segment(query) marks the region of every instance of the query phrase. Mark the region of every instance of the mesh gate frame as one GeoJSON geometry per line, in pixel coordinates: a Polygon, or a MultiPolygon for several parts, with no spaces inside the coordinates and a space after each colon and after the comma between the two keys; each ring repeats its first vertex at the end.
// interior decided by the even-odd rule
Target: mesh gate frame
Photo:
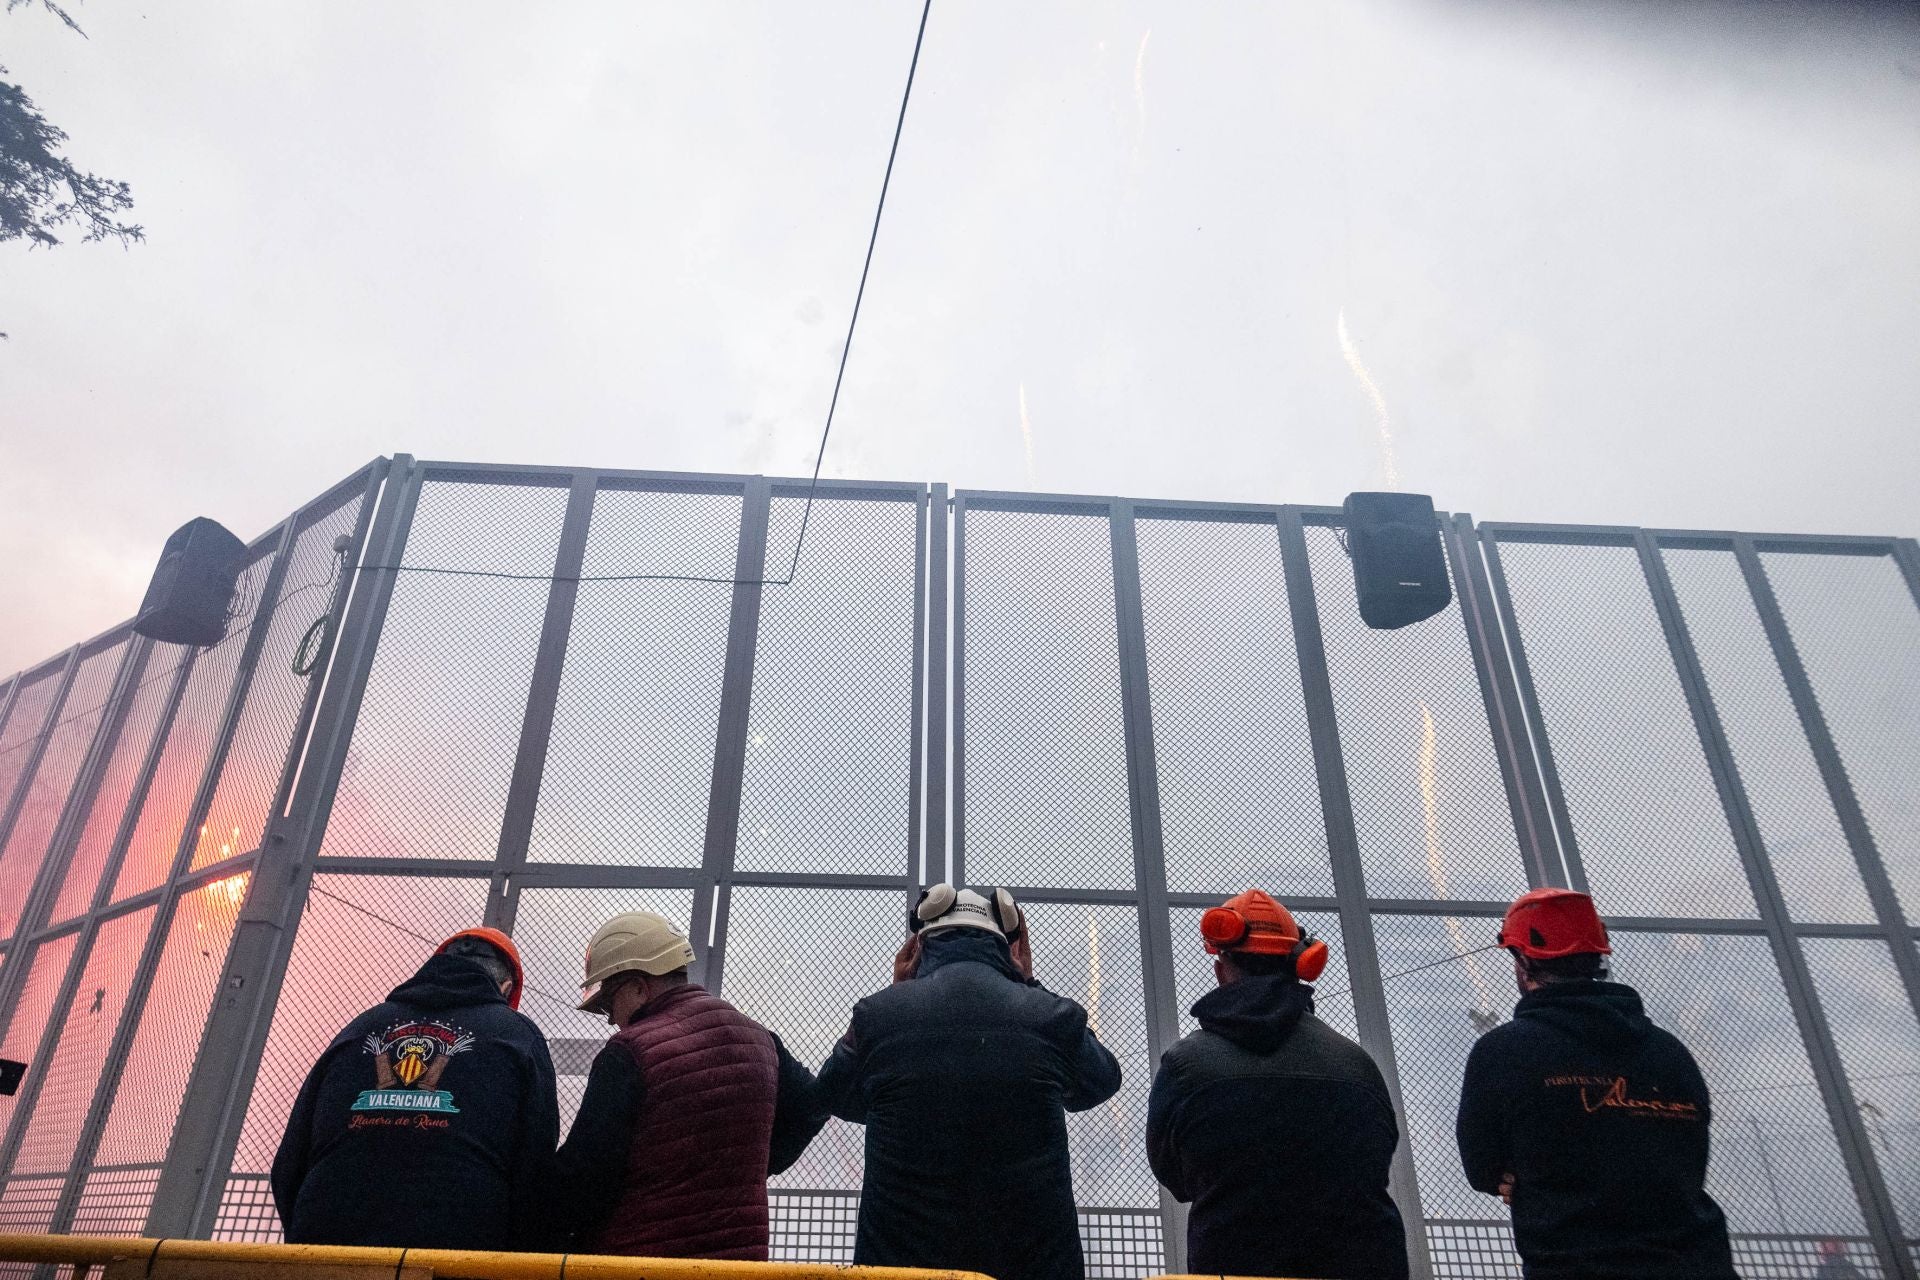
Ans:
{"type": "Polygon", "coordinates": [[[1492,588],[1562,855],[1567,884],[1585,891],[1587,883],[1575,827],[1522,634],[1521,618],[1501,556],[1502,544],[1630,549],[1644,579],[1726,822],[1758,907],[1757,921],[1651,916],[1610,918],[1621,930],[1762,936],[1767,939],[1866,1224],[1868,1240],[1886,1276],[1914,1276],[1920,1224],[1901,1224],[1812,979],[1801,940],[1812,938],[1870,938],[1886,941],[1916,1016],[1920,1018],[1920,950],[1908,944],[1916,932],[1907,924],[1759,554],[1769,550],[1891,558],[1920,608],[1920,557],[1912,540],[1834,535],[1779,535],[1607,526],[1487,522],[1474,531],[1491,574],[1492,588]],[[1875,924],[1806,923],[1790,913],[1663,553],[1670,550],[1724,552],[1735,560],[1798,720],[1875,912],[1875,924]]]}
{"type": "MultiPolygon", "coordinates": [[[[336,593],[334,616],[344,618],[325,679],[310,683],[262,849],[185,874],[186,839],[164,886],[113,904],[107,901],[133,818],[129,814],[86,914],[49,926],[50,899],[152,646],[130,643],[17,934],[0,949],[10,962],[40,943],[153,904],[159,907],[114,1044],[123,1052],[133,1034],[172,903],[186,892],[242,869],[256,872],[229,954],[226,991],[210,1016],[147,1228],[166,1234],[204,1234],[218,1200],[308,879],[318,870],[491,875],[489,918],[511,925],[521,885],[693,889],[714,945],[701,955],[708,982],[720,983],[733,885],[916,890],[924,878],[965,878],[965,509],[1103,514],[1108,519],[1135,877],[1132,890],[1008,886],[1032,901],[1133,906],[1141,925],[1148,1039],[1163,1048],[1175,1026],[1167,908],[1207,905],[1208,895],[1166,892],[1133,516],[1272,523],[1280,543],[1321,802],[1335,873],[1335,894],[1295,905],[1340,913],[1362,1035],[1399,1095],[1371,914],[1494,916],[1504,903],[1415,901],[1370,897],[1354,846],[1353,816],[1303,530],[1338,523],[1338,509],[973,492],[923,486],[821,481],[821,494],[918,503],[908,866],[900,877],[735,872],[726,821],[738,822],[740,767],[732,748],[746,733],[759,588],[735,585],[705,850],[698,870],[529,863],[514,829],[531,818],[563,649],[573,584],[552,584],[496,858],[416,867],[391,859],[315,858],[397,574],[347,575],[336,593]]],[[[1852,1175],[1888,1274],[1914,1275],[1838,1055],[1799,954],[1801,938],[1870,938],[1886,942],[1910,1002],[1920,1009],[1920,925],[1904,918],[1760,555],[1771,550],[1889,557],[1920,601],[1920,547],[1910,539],[1822,537],[1557,525],[1475,524],[1464,514],[1440,521],[1528,883],[1584,883],[1584,873],[1499,552],[1501,542],[1630,546],[1638,557],[1761,916],[1756,920],[1613,917],[1622,930],[1764,935],[1780,966],[1794,1014],[1852,1175]],[[1661,553],[1665,548],[1732,551],[1874,909],[1872,924],[1797,924],[1786,911],[1661,553]]],[[[396,565],[423,483],[434,478],[568,486],[568,529],[585,542],[581,493],[609,483],[733,489],[743,496],[742,534],[758,516],[762,548],[769,500],[805,491],[805,480],[415,462],[402,454],[357,473],[254,544],[271,546],[278,575],[297,525],[352,483],[367,487],[357,532],[365,566],[396,565]]],[[[125,635],[123,626],[0,684],[0,733],[35,677],[56,673],[62,691],[42,717],[51,726],[80,659],[125,635]]],[[[192,812],[205,811],[250,680],[262,637],[249,639],[192,812]]],[[[83,1128],[83,1154],[99,1141],[116,1079],[104,1071],[83,1128]]],[[[91,1156],[79,1154],[58,1195],[55,1221],[75,1218],[91,1156]]],[[[149,782],[192,664],[181,664],[138,788],[149,782]]],[[[0,1014],[10,1018],[26,968],[0,966],[0,1014]]],[[[1395,1180],[1410,1225],[1421,1221],[1409,1161],[1395,1180]]],[[[0,800],[0,840],[15,819],[30,777],[0,800]]],[[[1183,1237],[1179,1216],[1161,1205],[1170,1264],[1183,1237]]],[[[75,948],[62,986],[70,989],[86,956],[86,944],[75,948]]],[[[1414,1273],[1431,1274],[1420,1232],[1414,1273]]],[[[94,1174],[145,1176],[102,1166],[94,1174]]]]}

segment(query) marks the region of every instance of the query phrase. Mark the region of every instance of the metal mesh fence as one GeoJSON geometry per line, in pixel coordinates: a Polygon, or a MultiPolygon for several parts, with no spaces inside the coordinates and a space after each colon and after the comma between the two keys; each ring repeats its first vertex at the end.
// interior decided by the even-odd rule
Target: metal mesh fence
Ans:
{"type": "MultiPolygon", "coordinates": [[[[917,486],[822,485],[794,584],[546,581],[567,555],[587,574],[733,575],[743,532],[765,527],[765,574],[785,575],[805,495],[794,483],[407,463],[387,475],[378,515],[361,512],[366,475],[303,512],[283,559],[256,543],[229,638],[208,650],[128,649],[114,633],[1,685],[0,854],[0,934],[21,925],[0,966],[0,1055],[31,1063],[20,1097],[0,1099],[0,1227],[133,1233],[161,1220],[232,1240],[279,1238],[266,1174],[299,1085],[326,1043],[453,931],[490,919],[512,927],[528,966],[524,1010],[549,1038],[568,1121],[608,1028],[574,1009],[585,939],[607,915],[644,905],[684,923],[721,991],[817,1069],[902,942],[916,827],[953,830],[965,881],[1027,888],[1040,980],[1079,1002],[1125,1072],[1119,1096],[1068,1121],[1089,1276],[1143,1277],[1180,1261],[1142,1145],[1155,1050],[1194,1027],[1189,1008],[1214,982],[1196,927],[1202,903],[1256,884],[1278,894],[1332,950],[1316,1012],[1344,1035],[1390,1038],[1413,1174],[1403,1208],[1424,1221],[1433,1277],[1518,1275],[1505,1205],[1464,1185],[1452,1132],[1462,1067],[1475,1038],[1508,1017],[1516,995],[1507,959],[1487,946],[1503,902],[1528,883],[1517,828],[1536,830],[1616,918],[1617,972],[1698,1058],[1716,1103],[1710,1189],[1728,1213],[1743,1275],[1884,1274],[1863,1205],[1913,1237],[1920,1218],[1919,958],[1878,872],[1920,920],[1920,613],[1894,544],[1661,532],[1650,578],[1632,531],[1460,525],[1493,596],[1459,588],[1448,611],[1399,632],[1366,630],[1330,512],[1143,502],[1131,524],[1140,580],[1128,583],[1128,507],[1103,499],[971,493],[944,511],[917,486]],[[1735,547],[1754,546],[1875,847],[1852,848],[1814,735],[1735,547]],[[295,645],[341,591],[334,541],[365,517],[348,561],[523,574],[530,580],[361,571],[322,692],[289,668],[295,645]],[[952,597],[922,600],[942,532],[953,536],[952,597]],[[1337,906],[1369,913],[1376,955],[1350,955],[1337,906]],[[1554,806],[1517,822],[1509,796],[1532,787],[1554,806]],[[1320,645],[1294,635],[1310,587],[1320,645]],[[950,773],[913,771],[951,746],[950,773]],[[1828,1113],[1844,1087],[1858,1114],[1828,1113]]],[[[771,1191],[775,1257],[849,1262],[863,1168],[861,1130],[835,1121],[771,1191]]]]}
{"type": "MultiPolygon", "coordinates": [[[[726,586],[696,582],[597,582],[581,584],[576,600],[528,854],[530,861],[683,867],[700,865],[728,632],[730,593],[726,586]]],[[[602,488],[595,496],[585,550],[583,574],[669,573],[730,578],[742,520],[739,494],[602,488]]]]}
{"type": "Polygon", "coordinates": [[[1594,894],[1614,912],[1652,916],[1753,917],[1757,911],[1636,552],[1632,547],[1512,543],[1502,540],[1500,552],[1585,876],[1594,894]]]}
{"type": "Polygon", "coordinates": [[[1920,790],[1912,782],[1920,772],[1920,664],[1913,656],[1920,647],[1920,606],[1892,557],[1779,552],[1760,556],[1843,759],[1846,770],[1910,923],[1920,926],[1920,790]]]}

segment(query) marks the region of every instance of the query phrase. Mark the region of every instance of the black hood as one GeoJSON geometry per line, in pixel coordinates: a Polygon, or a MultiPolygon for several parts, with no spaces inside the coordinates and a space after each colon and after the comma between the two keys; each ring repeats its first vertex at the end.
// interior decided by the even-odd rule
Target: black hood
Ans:
{"type": "Polygon", "coordinates": [[[1191,1011],[1203,1029],[1218,1034],[1253,1053],[1266,1054],[1278,1048],[1305,1014],[1313,1012],[1313,988],[1287,975],[1248,976],[1213,990],[1194,1004],[1191,1011]]]}
{"type": "Polygon", "coordinates": [[[1576,981],[1546,984],[1522,996],[1516,1007],[1514,1017],[1555,1029],[1579,1041],[1606,1047],[1619,1047],[1642,1041],[1653,1028],[1636,991],[1627,985],[1600,981],[1576,981]]]}
{"type": "Polygon", "coordinates": [[[987,964],[1016,981],[1026,982],[1012,961],[1008,944],[1005,940],[984,930],[968,927],[954,927],[923,935],[920,956],[915,972],[915,977],[925,977],[940,968],[953,963],[972,962],[987,964]]]}
{"type": "Polygon", "coordinates": [[[413,976],[392,991],[389,996],[390,1001],[428,1009],[467,1007],[491,1003],[505,1004],[506,1000],[491,977],[478,963],[464,957],[436,955],[429,958],[413,976]]]}

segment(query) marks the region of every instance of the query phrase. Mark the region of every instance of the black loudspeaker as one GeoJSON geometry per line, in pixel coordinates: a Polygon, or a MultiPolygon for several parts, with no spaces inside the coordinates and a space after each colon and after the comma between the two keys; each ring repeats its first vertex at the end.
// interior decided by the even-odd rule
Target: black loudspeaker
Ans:
{"type": "Polygon", "coordinates": [[[246,550],[245,543],[215,521],[203,517],[192,520],[169,537],[132,629],[138,634],[165,642],[205,646],[219,641],[225,633],[228,612],[246,550]]]}
{"type": "Polygon", "coordinates": [[[1444,609],[1452,599],[1446,560],[1432,500],[1428,495],[1388,492],[1361,492],[1348,495],[1343,505],[1348,552],[1353,562],[1360,617],[1372,629],[1396,629],[1429,618],[1444,609]]]}
{"type": "Polygon", "coordinates": [[[7,1096],[15,1095],[24,1077],[27,1067],[26,1063],[12,1060],[0,1059],[0,1095],[7,1096]]]}

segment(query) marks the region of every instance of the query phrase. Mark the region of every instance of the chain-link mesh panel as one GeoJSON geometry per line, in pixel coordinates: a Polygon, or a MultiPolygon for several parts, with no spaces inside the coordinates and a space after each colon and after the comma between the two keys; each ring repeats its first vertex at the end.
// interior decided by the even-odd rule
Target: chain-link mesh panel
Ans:
{"type": "Polygon", "coordinates": [[[1392,631],[1372,631],[1359,617],[1352,567],[1335,529],[1310,525],[1305,532],[1358,841],[1370,895],[1443,900],[1506,900],[1524,889],[1526,875],[1458,599],[1429,621],[1392,631]]]}
{"type": "Polygon", "coordinates": [[[1083,1251],[1084,1273],[1088,1280],[1131,1280],[1159,1275],[1165,1270],[1162,1221],[1158,1212],[1125,1212],[1082,1208],[1078,1213],[1078,1222],[1083,1251]]]}
{"type": "Polygon", "coordinates": [[[181,897],[173,913],[144,1006],[127,1055],[128,1069],[114,1095],[93,1164],[97,1166],[158,1165],[165,1157],[210,1012],[249,880],[246,872],[210,883],[181,897]]]}
{"type": "Polygon", "coordinates": [[[842,1265],[851,1264],[857,1224],[859,1196],[829,1192],[775,1191],[769,1194],[770,1230],[770,1260],[777,1262],[815,1262],[842,1265]]]}
{"type": "Polygon", "coordinates": [[[1920,1025],[1885,942],[1878,940],[1805,939],[1801,943],[1870,1143],[1903,1230],[1909,1239],[1920,1243],[1920,1025]]]}
{"type": "Polygon", "coordinates": [[[1863,1237],[1831,1236],[1816,1237],[1734,1232],[1729,1236],[1735,1272],[1746,1280],[1875,1280],[1885,1274],[1872,1243],[1863,1237]]]}
{"type": "Polygon", "coordinates": [[[22,799],[0,856],[0,936],[12,935],[27,904],[27,900],[51,850],[51,842],[106,712],[108,700],[127,647],[123,640],[83,658],[52,727],[45,732],[46,748],[22,799]]]}
{"type": "Polygon", "coordinates": [[[1663,557],[1767,854],[1792,916],[1803,921],[1870,921],[1874,917],[1858,869],[1825,788],[1739,565],[1731,551],[1663,550],[1663,557]]]}
{"type": "Polygon", "coordinates": [[[332,545],[337,537],[353,533],[362,500],[358,495],[311,524],[294,539],[279,601],[275,606],[220,774],[192,854],[190,870],[198,870],[228,856],[254,851],[258,846],[286,765],[309,678],[294,673],[295,654],[305,633],[330,607],[341,560],[332,545]]]}
{"type": "MultiPolygon", "coordinates": [[[[728,916],[723,995],[776,1034],[797,1059],[817,1070],[848,1028],[854,1003],[891,983],[892,958],[906,937],[904,896],[882,891],[739,887],[732,890],[728,916]],[[834,922],[832,956],[824,957],[819,945],[822,922],[834,922]]],[[[832,1118],[793,1168],[771,1180],[776,1189],[858,1191],[864,1167],[864,1130],[832,1118]]]]}
{"type": "Polygon", "coordinates": [[[1756,914],[1754,901],[1636,551],[1631,547],[1539,545],[1501,542],[1500,553],[1586,877],[1603,910],[1613,914],[1749,918],[1756,914]]]}
{"type": "Polygon", "coordinates": [[[480,922],[487,892],[486,881],[465,878],[319,875],[313,879],[274,1014],[220,1210],[222,1221],[233,1221],[255,1193],[255,1180],[268,1172],[304,1078],[332,1038],[358,1014],[383,1001],[391,989],[415,971],[446,936],[480,922]]]}
{"type": "Polygon", "coordinates": [[[1707,1186],[1735,1231],[1814,1236],[1860,1234],[1864,1229],[1858,1203],[1767,940],[1761,937],[1616,932],[1614,966],[1618,978],[1639,990],[1652,1021],[1677,1036],[1693,1054],[1709,1087],[1713,1108],[1713,1155],[1707,1186]]]}
{"type": "Polygon", "coordinates": [[[122,723],[101,778],[87,810],[49,919],[63,922],[86,910],[92,903],[158,731],[165,717],[181,664],[187,661],[190,651],[182,646],[154,645],[131,694],[132,703],[122,723]]]}
{"type": "MultiPolygon", "coordinates": [[[[688,868],[701,864],[733,589],[720,583],[641,581],[584,583],[578,588],[528,853],[529,860],[688,868]]],[[[601,489],[595,497],[582,571],[587,575],[661,573],[730,578],[734,570],[742,504],[738,495],[601,489]]]]}
{"type": "Polygon", "coordinates": [[[227,1180],[217,1211],[210,1237],[215,1240],[260,1243],[281,1243],[283,1234],[272,1194],[270,1180],[265,1176],[244,1177],[236,1175],[227,1180]]]}
{"type": "MultiPolygon", "coordinates": [[[[1352,1040],[1358,1036],[1339,918],[1334,912],[1297,911],[1293,915],[1302,929],[1326,943],[1329,955],[1326,968],[1314,987],[1316,1016],[1352,1040]]],[[[1205,952],[1199,925],[1204,908],[1176,907],[1170,911],[1180,1033],[1183,1037],[1199,1027],[1190,1010],[1195,1002],[1217,987],[1213,968],[1216,957],[1205,952]]],[[[1149,1068],[1157,1072],[1157,1062],[1149,1068]]]]}
{"type": "Polygon", "coordinates": [[[1132,847],[1109,524],[1105,514],[1020,513],[967,508],[964,515],[964,832],[966,877],[974,883],[1115,888],[1133,885],[1132,847]]]}
{"type": "Polygon", "coordinates": [[[78,1235],[132,1237],[142,1234],[159,1180],[158,1167],[151,1169],[113,1170],[88,1174],[78,1200],[69,1233],[78,1235]]]}
{"type": "MultiPolygon", "coordinates": [[[[33,949],[23,987],[0,1047],[0,1057],[29,1063],[31,1069],[39,1067],[38,1050],[77,945],[78,935],[76,931],[41,943],[33,949]]],[[[0,1134],[4,1134],[12,1118],[17,1099],[14,1095],[0,1096],[0,1134]]]]}
{"type": "MultiPolygon", "coordinates": [[[[260,617],[255,611],[245,625],[235,625],[219,643],[199,651],[168,729],[165,746],[141,804],[141,811],[122,860],[113,895],[116,902],[157,886],[171,873],[199,788],[221,733],[234,680],[246,647],[250,628],[260,617]]],[[[273,557],[261,556],[242,573],[236,599],[257,601],[273,557]]],[[[232,846],[232,837],[223,835],[215,844],[221,857],[247,851],[232,846]]],[[[220,834],[209,829],[199,832],[201,840],[220,834]]]]}
{"type": "MultiPolygon", "coordinates": [[[[908,874],[916,608],[915,573],[918,506],[914,501],[815,501],[801,565],[792,585],[763,587],[735,863],[745,870],[810,870],[874,874],[908,874]]],[[[794,545],[805,501],[782,497],[772,502],[767,543],[771,577],[785,573],[778,549],[794,545]]]]}
{"type": "MultiPolygon", "coordinates": [[[[64,1186],[65,1178],[17,1178],[6,1180],[4,1190],[0,1190],[0,1233],[15,1234],[40,1234],[49,1230],[53,1213],[64,1186]]],[[[32,1275],[33,1267],[25,1264],[6,1264],[0,1267],[0,1275],[32,1275]]]]}
{"type": "Polygon", "coordinates": [[[1124,1078],[1120,1091],[1107,1102],[1067,1117],[1076,1201],[1081,1204],[1106,1208],[1157,1207],[1159,1189],[1145,1159],[1145,1126],[1148,1092],[1156,1065],[1148,1049],[1138,915],[1131,906],[1038,903],[1022,906],[1030,923],[1035,976],[1052,991],[1076,1000],[1087,1010],[1089,1026],[1119,1061],[1124,1078]]]}
{"type": "Polygon", "coordinates": [[[1332,880],[1276,527],[1271,519],[1256,523],[1142,517],[1135,523],[1168,888],[1178,891],[1232,893],[1258,882],[1278,893],[1331,894],[1332,880]]]}
{"type": "Polygon", "coordinates": [[[1509,960],[1497,952],[1472,954],[1492,940],[1499,922],[1484,917],[1415,917],[1374,914],[1373,920],[1405,1112],[1402,1123],[1415,1164],[1423,1210],[1430,1216],[1450,1220],[1506,1220],[1506,1209],[1499,1200],[1471,1189],[1460,1167],[1455,1134],[1460,1085],[1468,1055],[1478,1036],[1505,1020],[1516,997],[1509,960]]]}
{"type": "Polygon", "coordinates": [[[43,1083],[10,1172],[29,1174],[63,1172],[69,1167],[108,1054],[157,908],[150,906],[105,921],[98,928],[43,1075],[43,1083]]]}
{"type": "Polygon", "coordinates": [[[38,745],[55,708],[54,704],[60,689],[65,664],[57,661],[22,685],[4,726],[0,726],[0,824],[4,822],[16,794],[24,785],[38,745]]]}
{"type": "Polygon", "coordinates": [[[520,892],[512,934],[521,954],[527,984],[520,1010],[533,1020],[547,1038],[556,1073],[562,1134],[570,1129],[582,1098],[591,1064],[613,1031],[603,1016],[578,1011],[586,945],[599,926],[618,913],[647,909],[664,915],[683,931],[688,930],[693,894],[685,889],[540,888],[520,892]]]}
{"type": "Polygon", "coordinates": [[[1523,1272],[1514,1244],[1510,1225],[1507,1221],[1438,1219],[1429,1217],[1425,1221],[1425,1230],[1434,1280],[1522,1280],[1523,1272]]]}
{"type": "Polygon", "coordinates": [[[1769,552],[1761,559],[1885,865],[1910,923],[1920,925],[1920,790],[1913,781],[1920,773],[1920,616],[1920,609],[1890,558],[1769,552]]]}
{"type": "MultiPolygon", "coordinates": [[[[495,855],[548,595],[548,582],[399,573],[344,764],[322,850],[325,855],[488,859],[495,855]],[[422,749],[455,742],[458,750],[422,749]]],[[[552,574],[568,493],[563,488],[428,482],[420,497],[403,562],[409,566],[447,567],[542,575],[552,574]]]]}

